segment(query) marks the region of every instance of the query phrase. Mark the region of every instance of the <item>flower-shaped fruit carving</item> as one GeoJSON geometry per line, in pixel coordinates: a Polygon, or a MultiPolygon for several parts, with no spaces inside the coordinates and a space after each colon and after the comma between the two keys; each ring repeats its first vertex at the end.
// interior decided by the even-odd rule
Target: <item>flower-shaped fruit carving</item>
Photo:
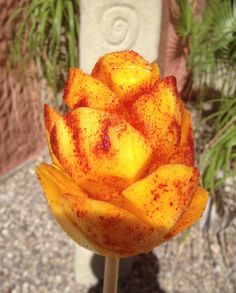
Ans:
{"type": "Polygon", "coordinates": [[[37,168],[37,173],[51,211],[66,233],[80,245],[106,256],[123,257],[147,252],[195,223],[204,211],[207,200],[207,192],[198,186],[199,172],[194,165],[194,147],[191,116],[178,95],[175,78],[171,76],[160,79],[158,64],[151,64],[133,50],[108,54],[99,59],[89,76],[77,68],[70,69],[64,93],[64,101],[70,110],[63,116],[45,104],[45,119],[46,137],[53,163],[49,165],[42,162],[37,168]]]}

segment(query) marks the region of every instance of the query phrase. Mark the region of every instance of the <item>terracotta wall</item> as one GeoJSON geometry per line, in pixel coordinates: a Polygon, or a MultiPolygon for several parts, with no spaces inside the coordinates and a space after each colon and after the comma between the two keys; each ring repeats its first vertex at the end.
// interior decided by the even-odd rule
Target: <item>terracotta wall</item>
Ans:
{"type": "MultiPolygon", "coordinates": [[[[186,56],[188,53],[188,48],[184,47],[181,43],[179,38],[175,31],[175,28],[171,20],[170,8],[177,13],[178,7],[176,4],[176,0],[162,0],[162,18],[161,31],[158,62],[160,66],[162,76],[173,75],[177,77],[177,82],[178,90],[181,92],[185,84],[188,77],[188,73],[186,65],[186,56]]],[[[205,4],[206,0],[198,0],[196,1],[192,1],[192,5],[194,13],[200,15],[205,4]]]]}
{"type": "Polygon", "coordinates": [[[7,174],[26,161],[36,156],[42,151],[44,144],[44,140],[40,115],[41,111],[41,93],[42,93],[40,85],[33,77],[33,67],[28,68],[30,74],[26,78],[20,65],[14,72],[7,69],[7,49],[11,44],[11,31],[8,20],[15,8],[19,3],[19,1],[9,0],[0,0],[0,23],[1,27],[0,32],[0,114],[0,178],[7,174]]]}

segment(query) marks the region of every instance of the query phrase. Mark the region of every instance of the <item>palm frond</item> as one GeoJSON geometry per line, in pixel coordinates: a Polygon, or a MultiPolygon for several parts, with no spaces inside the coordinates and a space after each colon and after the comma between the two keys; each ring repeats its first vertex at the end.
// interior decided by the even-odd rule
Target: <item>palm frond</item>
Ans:
{"type": "Polygon", "coordinates": [[[209,130],[204,133],[207,145],[202,156],[201,165],[203,172],[203,183],[211,192],[214,196],[216,190],[223,186],[227,177],[236,175],[236,89],[236,4],[235,0],[224,0],[220,1],[216,0],[210,0],[206,2],[201,19],[194,14],[189,1],[179,1],[179,13],[175,18],[176,30],[180,37],[186,40],[186,33],[188,33],[188,42],[185,43],[188,47],[187,66],[191,75],[191,82],[199,91],[198,105],[197,106],[204,115],[201,120],[202,127],[209,130]],[[214,112],[204,112],[202,105],[205,103],[211,104],[214,112]],[[214,89],[215,95],[209,94],[209,89],[214,89]],[[187,19],[191,16],[191,21],[187,19]],[[223,174],[219,178],[218,174],[223,174]]]}
{"type": "Polygon", "coordinates": [[[69,67],[78,65],[78,42],[79,32],[78,28],[79,22],[79,0],[33,0],[18,9],[10,20],[13,28],[13,45],[10,51],[10,55],[11,65],[14,66],[20,62],[26,63],[30,60],[39,64],[46,79],[49,85],[53,90],[55,94],[63,87],[67,71],[69,67]]]}

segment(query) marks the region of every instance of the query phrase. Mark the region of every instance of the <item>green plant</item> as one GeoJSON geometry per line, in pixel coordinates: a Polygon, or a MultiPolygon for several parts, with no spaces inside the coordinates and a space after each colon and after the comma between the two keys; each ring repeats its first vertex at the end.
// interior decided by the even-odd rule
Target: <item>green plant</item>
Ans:
{"type": "Polygon", "coordinates": [[[203,149],[203,153],[201,162],[202,170],[204,174],[203,179],[204,186],[209,190],[213,196],[224,186],[226,178],[230,176],[235,177],[236,173],[236,84],[236,1],[222,0],[208,0],[204,8],[202,15],[196,15],[193,10],[192,2],[185,0],[177,1],[178,6],[178,10],[171,11],[172,18],[181,42],[187,50],[186,60],[190,78],[186,88],[194,88],[198,93],[197,97],[198,107],[201,113],[200,125],[204,130],[202,141],[206,145],[203,149]],[[211,111],[205,111],[203,105],[209,104],[211,111]]]}
{"type": "Polygon", "coordinates": [[[10,51],[10,59],[13,66],[20,63],[23,65],[32,60],[40,65],[43,74],[55,94],[60,90],[63,85],[69,67],[78,65],[78,61],[79,11],[79,0],[31,0],[18,9],[10,19],[13,33],[13,45],[10,51]]]}

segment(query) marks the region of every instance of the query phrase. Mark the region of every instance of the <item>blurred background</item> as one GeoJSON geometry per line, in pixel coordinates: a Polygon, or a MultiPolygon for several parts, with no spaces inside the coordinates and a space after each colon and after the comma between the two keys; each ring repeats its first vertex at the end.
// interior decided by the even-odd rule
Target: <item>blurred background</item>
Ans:
{"type": "MultiPolygon", "coordinates": [[[[90,40],[84,41],[86,34],[90,32],[89,21],[84,22],[83,15],[88,15],[88,7],[108,3],[117,6],[119,1],[37,0],[26,1],[0,0],[0,174],[0,293],[43,292],[101,292],[101,282],[96,285],[82,284],[75,279],[75,266],[74,261],[75,245],[58,226],[50,214],[35,176],[34,167],[42,160],[50,161],[45,142],[42,115],[43,104],[47,102],[63,113],[62,94],[69,67],[81,65],[87,57],[90,47],[86,47],[90,40]]],[[[200,167],[203,186],[209,191],[210,197],[206,212],[199,223],[186,232],[158,248],[148,255],[141,255],[135,261],[126,280],[120,283],[120,292],[236,292],[236,107],[236,0],[178,0],[162,1],[147,2],[147,11],[154,2],[161,8],[159,16],[153,14],[153,27],[149,27],[156,35],[155,52],[162,76],[176,75],[181,96],[192,113],[194,121],[196,164],[200,167]]],[[[124,49],[135,48],[135,42],[129,42],[133,36],[128,34],[124,49]]],[[[126,7],[136,6],[135,1],[123,1],[126,7]]],[[[131,26],[135,24],[135,16],[131,15],[129,19],[134,20],[131,26]]],[[[140,38],[145,42],[145,37],[139,33],[140,38]]],[[[118,36],[123,28],[118,27],[118,36]]]]}

